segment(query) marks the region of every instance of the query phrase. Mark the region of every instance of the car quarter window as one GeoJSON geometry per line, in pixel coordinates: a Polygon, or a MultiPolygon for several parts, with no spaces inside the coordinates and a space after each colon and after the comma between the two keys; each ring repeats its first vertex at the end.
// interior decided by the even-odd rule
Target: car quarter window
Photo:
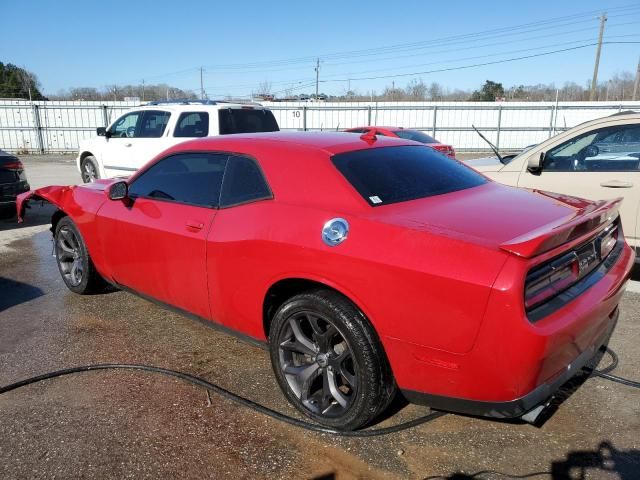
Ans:
{"type": "Polygon", "coordinates": [[[155,111],[147,110],[142,113],[142,118],[138,125],[138,128],[136,132],[136,137],[143,138],[157,138],[163,135],[168,122],[169,121],[170,113],[165,111],[155,111]]]}
{"type": "Polygon", "coordinates": [[[205,112],[183,112],[180,116],[177,122],[173,137],[204,137],[208,135],[209,129],[209,114],[205,112]]]}
{"type": "Polygon", "coordinates": [[[545,156],[543,170],[563,172],[574,171],[640,171],[640,125],[618,125],[590,131],[566,141],[548,151],[545,156]]]}
{"type": "Polygon", "coordinates": [[[242,156],[230,156],[224,177],[220,201],[220,207],[226,207],[269,198],[272,198],[272,193],[261,170],[257,164],[253,159],[242,156]]]}
{"type": "Polygon", "coordinates": [[[272,132],[280,130],[273,114],[270,110],[262,109],[255,109],[250,106],[245,108],[226,108],[218,110],[219,130],[220,135],[243,133],[272,132]]]}
{"type": "Polygon", "coordinates": [[[176,202],[206,207],[217,207],[219,200],[223,176],[229,155],[225,154],[203,153],[179,153],[159,161],[133,181],[129,188],[129,194],[132,198],[143,197],[176,202]]]}
{"type": "Polygon", "coordinates": [[[142,112],[134,112],[122,116],[113,124],[109,130],[110,137],[115,138],[134,138],[136,135],[136,129],[142,112]]]}

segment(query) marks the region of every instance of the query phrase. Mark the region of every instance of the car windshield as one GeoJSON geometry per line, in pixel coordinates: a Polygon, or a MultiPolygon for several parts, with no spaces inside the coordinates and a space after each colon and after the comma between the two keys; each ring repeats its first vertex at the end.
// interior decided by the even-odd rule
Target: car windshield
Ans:
{"type": "Polygon", "coordinates": [[[430,148],[418,146],[400,146],[366,149],[338,154],[332,157],[333,164],[370,205],[379,206],[453,192],[481,185],[488,181],[483,176],[457,161],[438,154],[430,148]]]}
{"type": "Polygon", "coordinates": [[[406,130],[399,130],[393,131],[397,136],[404,139],[416,141],[422,143],[440,143],[436,139],[420,131],[412,130],[406,130]]]}
{"type": "Polygon", "coordinates": [[[270,110],[247,108],[228,108],[219,110],[220,135],[230,134],[245,133],[270,132],[279,131],[278,125],[273,114],[270,110]]]}

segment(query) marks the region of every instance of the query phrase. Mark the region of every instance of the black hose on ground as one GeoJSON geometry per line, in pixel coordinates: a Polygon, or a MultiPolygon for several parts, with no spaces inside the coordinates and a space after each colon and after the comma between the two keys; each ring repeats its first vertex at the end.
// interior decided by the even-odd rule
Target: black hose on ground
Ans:
{"type": "MultiPolygon", "coordinates": [[[[94,364],[63,369],[50,372],[0,387],[1,394],[45,380],[72,374],[97,370],[126,369],[157,373],[181,379],[214,392],[226,399],[285,423],[311,431],[349,437],[371,437],[395,433],[430,422],[446,414],[445,412],[433,411],[429,414],[412,420],[388,427],[355,431],[341,431],[328,428],[283,414],[225,389],[217,385],[193,375],[159,367],[136,364],[94,364]]],[[[609,374],[618,366],[618,355],[607,346],[606,351],[612,358],[611,364],[601,370],[594,370],[591,375],[636,388],[640,388],[640,382],[627,379],[609,374]]]]}
{"type": "Polygon", "coordinates": [[[606,347],[606,352],[611,356],[612,360],[610,365],[600,370],[594,370],[593,375],[606,379],[610,381],[618,383],[635,388],[640,388],[640,382],[613,375],[609,373],[617,367],[619,359],[616,353],[608,347],[606,347]]]}
{"type": "Polygon", "coordinates": [[[372,437],[394,433],[424,424],[443,416],[445,412],[433,411],[427,415],[402,423],[388,427],[355,431],[342,431],[328,428],[283,414],[225,389],[217,385],[195,376],[185,373],[159,367],[136,364],[94,364],[63,369],[50,372],[22,380],[6,386],[0,387],[0,394],[8,392],[25,386],[45,380],[72,374],[97,370],[126,369],[157,373],[181,379],[214,392],[226,399],[285,423],[311,431],[349,437],[372,437]]]}

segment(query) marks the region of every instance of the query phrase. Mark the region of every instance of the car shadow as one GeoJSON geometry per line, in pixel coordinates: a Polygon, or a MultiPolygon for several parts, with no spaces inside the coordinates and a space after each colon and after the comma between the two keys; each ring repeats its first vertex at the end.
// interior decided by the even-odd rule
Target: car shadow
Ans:
{"type": "Polygon", "coordinates": [[[640,450],[635,449],[627,450],[617,450],[610,441],[602,441],[596,450],[577,450],[568,452],[564,459],[551,462],[550,471],[541,471],[524,474],[512,474],[490,470],[485,470],[470,474],[459,472],[446,476],[426,476],[424,480],[479,480],[490,476],[513,479],[533,478],[539,476],[545,476],[554,480],[584,480],[588,478],[600,478],[604,473],[611,474],[617,474],[617,478],[624,480],[633,480],[638,478],[638,472],[640,468],[640,450]]]}
{"type": "Polygon", "coordinates": [[[50,223],[52,215],[57,209],[55,206],[45,202],[37,201],[32,201],[28,206],[25,212],[23,223],[18,223],[16,212],[4,210],[4,215],[0,215],[0,231],[15,230],[34,226],[43,225],[50,223]]]}
{"type": "Polygon", "coordinates": [[[28,284],[3,277],[0,277],[0,292],[3,292],[0,296],[0,312],[1,312],[9,308],[34,299],[44,295],[44,291],[37,287],[28,284]]]}

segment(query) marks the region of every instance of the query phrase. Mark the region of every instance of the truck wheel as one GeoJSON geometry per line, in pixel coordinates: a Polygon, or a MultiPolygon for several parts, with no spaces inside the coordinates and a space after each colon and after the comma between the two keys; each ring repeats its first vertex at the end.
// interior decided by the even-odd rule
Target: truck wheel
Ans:
{"type": "Polygon", "coordinates": [[[96,160],[94,156],[90,155],[82,159],[81,166],[81,173],[82,179],[84,183],[89,183],[94,181],[100,178],[96,160]]]}

